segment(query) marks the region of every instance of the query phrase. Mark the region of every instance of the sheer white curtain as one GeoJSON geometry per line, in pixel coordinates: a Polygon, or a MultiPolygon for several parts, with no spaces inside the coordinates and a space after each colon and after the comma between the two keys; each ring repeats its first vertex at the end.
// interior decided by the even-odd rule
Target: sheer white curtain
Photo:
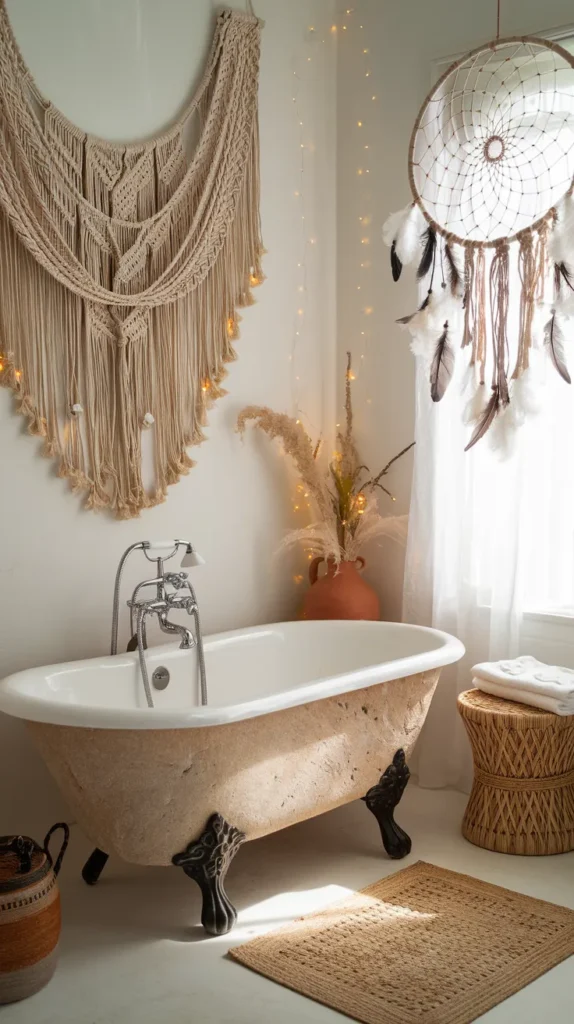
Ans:
{"type": "MultiPolygon", "coordinates": [[[[404,592],[404,620],[450,631],[466,645],[466,658],[443,673],[418,746],[415,767],[422,785],[430,787],[451,786],[467,790],[472,779],[469,747],[457,717],[456,695],[471,686],[470,667],[478,661],[530,653],[521,649],[521,626],[525,610],[571,609],[574,604],[574,395],[541,350],[537,375],[540,411],[517,431],[515,453],[503,460],[486,438],[465,454],[464,450],[471,430],[462,422],[467,398],[462,387],[468,358],[464,352],[457,353],[457,373],[440,405],[430,401],[427,363],[417,357],[416,449],[404,592]]],[[[574,344],[570,344],[570,367],[574,378],[574,344]]],[[[574,342],[574,320],[570,333],[574,342]]]]}

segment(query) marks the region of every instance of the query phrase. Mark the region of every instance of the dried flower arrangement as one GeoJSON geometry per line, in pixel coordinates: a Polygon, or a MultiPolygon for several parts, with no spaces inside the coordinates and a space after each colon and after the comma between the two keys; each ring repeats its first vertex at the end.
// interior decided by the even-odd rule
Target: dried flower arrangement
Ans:
{"type": "Polygon", "coordinates": [[[301,543],[311,554],[321,556],[338,564],[342,561],[355,561],[364,545],[375,537],[386,535],[398,540],[404,540],[406,529],[406,516],[382,516],[378,509],[376,490],[381,489],[394,501],[393,494],[381,483],[393,464],[414,446],[414,441],[391,459],[377,475],[371,475],[368,467],[361,462],[353,437],[353,413],[350,382],[355,378],[351,366],[351,354],[347,353],[345,400],[345,432],[337,432],[337,449],[327,466],[321,458],[322,440],[314,444],[300,421],[262,406],[249,406],[242,410],[237,420],[237,430],[242,436],[248,421],[252,421],[271,438],[280,438],[285,451],[293,460],[300,475],[302,492],[315,514],[314,521],[304,527],[290,531],[283,540],[283,547],[301,543]]]}

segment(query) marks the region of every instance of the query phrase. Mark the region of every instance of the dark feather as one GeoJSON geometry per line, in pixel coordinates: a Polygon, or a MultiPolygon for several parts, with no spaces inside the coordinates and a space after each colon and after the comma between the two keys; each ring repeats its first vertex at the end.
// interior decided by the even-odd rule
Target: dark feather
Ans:
{"type": "Polygon", "coordinates": [[[430,371],[430,379],[431,397],[433,402],[437,402],[442,399],[450,381],[453,373],[454,365],[454,354],[448,340],[448,323],[446,321],[443,332],[437,343],[430,371]]]}
{"type": "Polygon", "coordinates": [[[424,243],[424,247],[422,257],[417,272],[417,278],[422,279],[429,273],[435,257],[436,241],[436,233],[430,226],[423,235],[424,243]]]}
{"type": "Polygon", "coordinates": [[[416,311],[412,314],[403,317],[399,319],[395,322],[402,325],[406,325],[411,322],[414,317],[420,312],[424,311],[428,307],[432,294],[432,290],[429,291],[423,302],[416,311]]]}
{"type": "Polygon", "coordinates": [[[396,243],[393,241],[390,255],[393,280],[397,282],[401,276],[402,268],[402,263],[396,252],[396,243]]]}
{"type": "Polygon", "coordinates": [[[461,284],[461,275],[452,251],[449,245],[445,243],[444,252],[447,264],[447,269],[450,286],[452,294],[456,296],[459,292],[461,284]]]}
{"type": "Polygon", "coordinates": [[[469,442],[464,451],[469,451],[487,432],[494,420],[499,408],[499,393],[496,387],[479,421],[476,426],[469,442]]]}
{"type": "Polygon", "coordinates": [[[574,286],[571,274],[565,263],[563,262],[555,265],[555,280],[558,286],[558,291],[562,278],[569,288],[574,292],[574,286]]]}
{"type": "Polygon", "coordinates": [[[554,311],[551,318],[546,325],[545,330],[545,341],[549,348],[550,355],[553,363],[557,371],[564,380],[569,384],[571,383],[571,378],[566,364],[562,334],[554,311]]]}

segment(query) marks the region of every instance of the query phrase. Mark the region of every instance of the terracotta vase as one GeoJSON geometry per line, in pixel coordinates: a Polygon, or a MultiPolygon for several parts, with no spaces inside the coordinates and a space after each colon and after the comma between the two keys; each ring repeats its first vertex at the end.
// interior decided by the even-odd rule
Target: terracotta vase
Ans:
{"type": "Polygon", "coordinates": [[[358,566],[362,570],[366,563],[361,556],[355,561],[343,561],[337,566],[333,560],[327,560],[327,571],[323,576],[319,577],[319,566],[325,560],[321,557],[315,557],[309,565],[309,577],[311,585],[305,597],[300,615],[301,619],[347,619],[378,620],[380,616],[379,600],[373,588],[361,577],[358,566]]]}

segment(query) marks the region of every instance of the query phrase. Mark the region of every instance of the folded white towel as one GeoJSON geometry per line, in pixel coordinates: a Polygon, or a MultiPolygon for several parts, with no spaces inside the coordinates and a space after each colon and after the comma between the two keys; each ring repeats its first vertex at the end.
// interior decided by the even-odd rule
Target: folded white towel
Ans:
{"type": "Polygon", "coordinates": [[[574,715],[574,700],[569,701],[561,701],[543,694],[530,691],[518,690],[514,687],[497,684],[483,678],[475,677],[473,681],[473,686],[487,693],[507,700],[525,704],[549,711],[561,716],[574,715]]]}
{"type": "Polygon", "coordinates": [[[562,715],[574,714],[574,670],[558,666],[547,665],[530,656],[523,656],[513,660],[481,663],[472,669],[475,684],[482,690],[504,698],[517,701],[546,709],[562,715]]]}

